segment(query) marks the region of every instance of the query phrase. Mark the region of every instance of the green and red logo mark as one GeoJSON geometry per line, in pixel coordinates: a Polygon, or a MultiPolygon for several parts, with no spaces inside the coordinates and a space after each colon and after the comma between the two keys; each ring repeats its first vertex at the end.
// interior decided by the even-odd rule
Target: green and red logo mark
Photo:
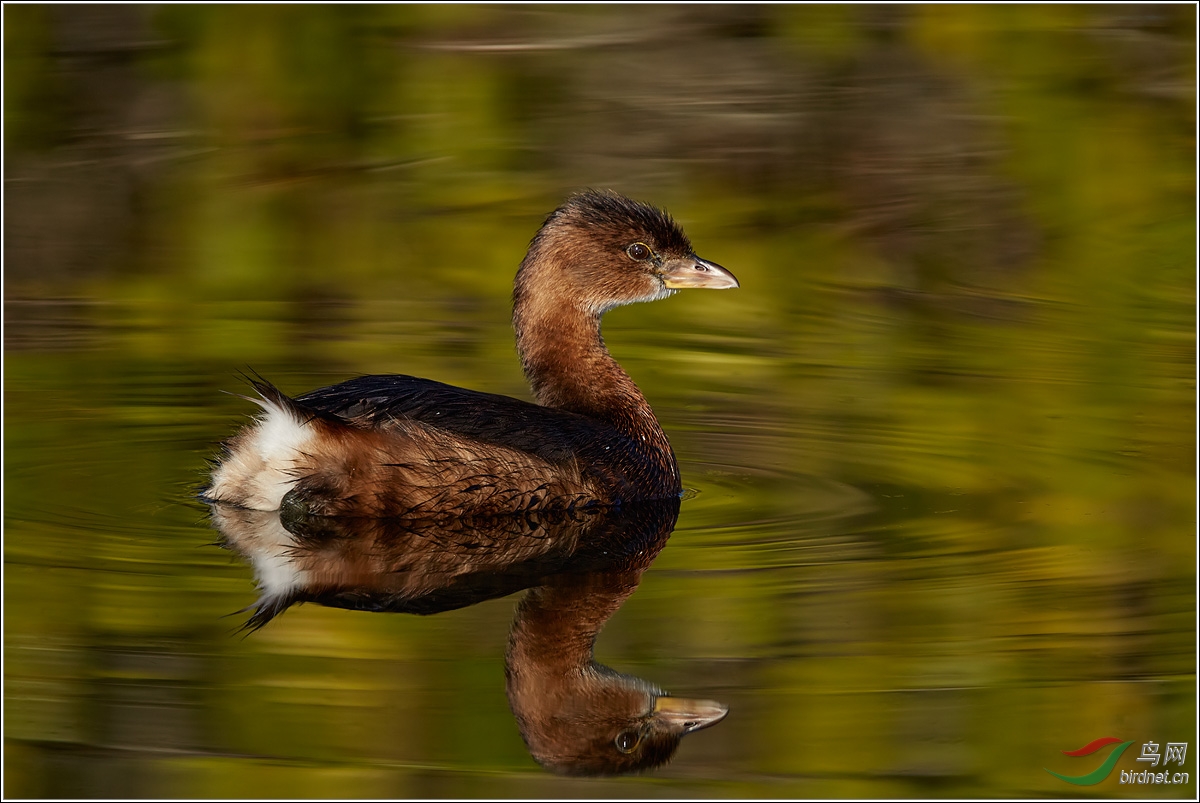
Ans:
{"type": "Polygon", "coordinates": [[[1056,777],[1071,784],[1083,786],[1096,784],[1107,778],[1111,773],[1120,757],[1133,742],[1120,740],[1114,737],[1101,737],[1076,750],[1062,751],[1065,755],[1072,757],[1088,756],[1112,744],[1120,744],[1108,756],[1100,766],[1093,771],[1084,775],[1076,776],[1069,776],[1060,774],[1046,768],[1047,772],[1056,777]]]}

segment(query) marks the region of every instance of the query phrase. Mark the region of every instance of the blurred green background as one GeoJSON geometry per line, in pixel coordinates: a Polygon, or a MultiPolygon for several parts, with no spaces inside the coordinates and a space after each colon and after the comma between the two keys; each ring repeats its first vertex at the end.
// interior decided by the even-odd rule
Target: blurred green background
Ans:
{"type": "Polygon", "coordinates": [[[1138,772],[1140,743],[1196,739],[1195,6],[897,6],[4,6],[4,525],[4,794],[8,797],[720,796],[724,797],[1195,796],[1195,743],[1186,757],[1189,787],[1071,786],[1045,773],[1086,774],[1101,760],[1061,755],[1104,735],[1136,742],[1117,767],[1138,772]],[[607,186],[672,210],[702,255],[732,269],[743,288],[617,310],[606,318],[605,339],[656,408],[692,489],[671,542],[599,639],[598,660],[682,694],[727,702],[727,721],[685,739],[673,764],[646,776],[602,781],[554,777],[526,754],[504,698],[503,651],[515,597],[427,619],[300,607],[243,641],[230,614],[254,600],[251,572],[218,548],[193,495],[218,444],[252,413],[236,372],[252,367],[293,393],[363,373],[400,372],[527,398],[508,324],[511,279],[531,235],[567,192],[607,186]]]}

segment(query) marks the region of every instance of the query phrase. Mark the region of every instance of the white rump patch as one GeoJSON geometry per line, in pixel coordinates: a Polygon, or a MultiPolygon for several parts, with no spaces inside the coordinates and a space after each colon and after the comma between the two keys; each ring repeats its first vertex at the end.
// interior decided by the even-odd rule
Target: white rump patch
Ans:
{"type": "Polygon", "coordinates": [[[256,424],[237,437],[230,447],[230,453],[214,472],[212,485],[208,494],[212,499],[256,510],[278,510],[282,499],[296,478],[296,469],[310,451],[315,434],[313,428],[286,409],[268,401],[256,400],[265,411],[256,424]]]}

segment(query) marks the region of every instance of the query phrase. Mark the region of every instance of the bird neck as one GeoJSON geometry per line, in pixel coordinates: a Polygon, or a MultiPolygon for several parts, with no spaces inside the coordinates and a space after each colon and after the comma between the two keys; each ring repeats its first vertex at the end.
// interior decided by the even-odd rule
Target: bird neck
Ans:
{"type": "Polygon", "coordinates": [[[610,424],[636,439],[669,452],[670,446],[648,403],[638,387],[607,350],[601,334],[601,311],[589,309],[585,303],[545,281],[546,271],[524,270],[515,292],[513,320],[518,351],[526,377],[539,404],[578,413],[610,424]]]}
{"type": "Polygon", "coordinates": [[[597,666],[593,660],[594,645],[599,631],[638,586],[642,569],[605,573],[554,576],[544,585],[530,590],[518,605],[510,633],[506,664],[510,687],[543,687],[548,682],[554,685],[573,679],[578,680],[581,674],[597,666]]]}

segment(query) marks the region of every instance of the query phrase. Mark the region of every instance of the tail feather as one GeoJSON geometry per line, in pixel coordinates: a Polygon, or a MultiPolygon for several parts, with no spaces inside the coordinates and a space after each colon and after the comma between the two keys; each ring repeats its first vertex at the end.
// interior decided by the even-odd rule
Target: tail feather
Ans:
{"type": "Polygon", "coordinates": [[[348,421],[339,415],[312,407],[284,393],[269,381],[261,377],[244,376],[246,380],[257,394],[258,398],[242,396],[269,413],[272,409],[284,411],[303,424],[318,420],[337,425],[354,426],[348,421]]]}
{"type": "Polygon", "coordinates": [[[224,444],[225,456],[213,472],[211,485],[203,492],[206,499],[258,510],[277,510],[282,497],[295,483],[297,465],[304,461],[319,433],[313,423],[319,419],[345,427],[345,421],[304,406],[285,394],[262,376],[243,374],[243,378],[255,391],[256,396],[240,396],[258,405],[262,410],[255,424],[243,430],[224,444]]]}

